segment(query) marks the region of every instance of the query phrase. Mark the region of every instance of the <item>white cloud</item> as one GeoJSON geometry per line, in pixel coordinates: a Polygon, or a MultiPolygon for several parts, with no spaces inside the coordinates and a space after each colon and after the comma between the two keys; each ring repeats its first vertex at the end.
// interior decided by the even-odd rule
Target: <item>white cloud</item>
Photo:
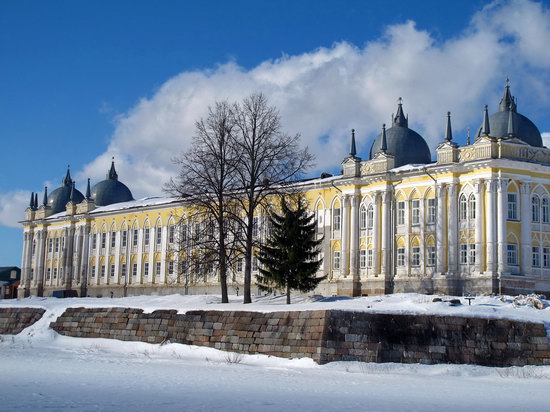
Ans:
{"type": "Polygon", "coordinates": [[[515,94],[530,97],[518,103],[523,114],[538,103],[550,105],[544,92],[550,84],[550,12],[537,2],[513,1],[494,1],[474,15],[469,25],[460,33],[444,41],[436,41],[429,32],[418,29],[412,21],[387,27],[383,36],[359,47],[346,43],[336,43],[332,47],[266,61],[248,70],[231,61],[209,70],[184,72],[168,80],[150,97],[141,99],[135,106],[115,120],[116,128],[106,151],[93,160],[77,174],[78,181],[83,183],[88,176],[94,181],[104,178],[112,156],[116,157],[120,179],[129,185],[136,197],[162,193],[162,183],[176,173],[170,159],[187,148],[194,131],[194,122],[205,114],[208,106],[221,99],[238,100],[253,91],[263,91],[280,110],[286,132],[302,134],[303,141],[317,156],[317,172],[334,168],[347,153],[350,129],[356,128],[360,153],[366,158],[373,139],[395,110],[398,96],[403,96],[405,112],[409,113],[410,125],[424,136],[432,148],[442,139],[446,112],[451,109],[455,131],[471,126],[474,131],[480,123],[483,105],[487,103],[495,111],[504,79],[510,76],[515,94]]]}
{"type": "Polygon", "coordinates": [[[30,201],[30,191],[12,191],[10,192],[0,193],[0,225],[11,227],[21,227],[17,222],[24,219],[25,210],[28,206],[30,201]]]}
{"type": "Polygon", "coordinates": [[[545,132],[541,133],[544,146],[549,147],[550,149],[550,132],[545,132]]]}

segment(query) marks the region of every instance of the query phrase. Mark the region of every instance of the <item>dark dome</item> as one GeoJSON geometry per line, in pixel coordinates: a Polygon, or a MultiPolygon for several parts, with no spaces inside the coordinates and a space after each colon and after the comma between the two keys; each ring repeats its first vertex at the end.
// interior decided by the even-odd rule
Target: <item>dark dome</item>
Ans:
{"type": "MultiPolygon", "coordinates": [[[[431,162],[431,155],[430,150],[425,140],[416,132],[408,128],[408,119],[404,116],[401,103],[399,103],[398,110],[396,115],[393,120],[393,125],[385,131],[386,137],[386,153],[394,156],[396,168],[407,164],[425,164],[431,162]]],[[[375,140],[370,150],[369,157],[371,159],[382,149],[382,132],[375,140]]]]}
{"type": "MultiPolygon", "coordinates": [[[[507,138],[510,136],[509,125],[509,116],[511,111],[512,117],[512,136],[517,138],[532,146],[538,147],[542,147],[543,143],[540,131],[533,122],[521,114],[517,112],[517,103],[510,90],[509,82],[507,81],[505,88],[504,93],[499,105],[499,111],[493,114],[489,118],[489,122],[490,136],[498,138],[507,138]]],[[[481,136],[482,125],[478,132],[478,136],[481,136]]]]}
{"type": "Polygon", "coordinates": [[[53,214],[61,212],[66,210],[67,203],[71,200],[75,203],[80,203],[84,198],[83,194],[75,188],[73,188],[73,183],[70,174],[69,169],[65,178],[62,183],[62,186],[56,189],[49,194],[47,198],[47,204],[51,209],[53,214]],[[71,191],[73,191],[72,196],[72,200],[71,197],[71,191]]]}
{"type": "Polygon", "coordinates": [[[124,184],[118,180],[118,176],[115,170],[114,161],[112,164],[106,180],[101,181],[94,185],[91,191],[91,197],[97,206],[104,206],[112,204],[134,200],[130,189],[124,184]]]}

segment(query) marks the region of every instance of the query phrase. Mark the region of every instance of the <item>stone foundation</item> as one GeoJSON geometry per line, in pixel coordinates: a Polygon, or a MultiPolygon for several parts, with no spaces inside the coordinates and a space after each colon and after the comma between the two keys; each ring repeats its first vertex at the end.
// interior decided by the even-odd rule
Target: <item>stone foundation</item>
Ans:
{"type": "Polygon", "coordinates": [[[0,334],[9,334],[13,335],[18,334],[24,329],[32,325],[37,321],[40,320],[45,311],[45,310],[37,308],[23,308],[14,307],[10,308],[0,308],[0,334]]]}

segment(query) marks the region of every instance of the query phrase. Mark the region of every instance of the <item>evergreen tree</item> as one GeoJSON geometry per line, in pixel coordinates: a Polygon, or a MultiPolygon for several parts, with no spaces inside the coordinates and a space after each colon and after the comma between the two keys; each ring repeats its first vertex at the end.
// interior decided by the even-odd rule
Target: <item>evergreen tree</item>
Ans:
{"type": "Polygon", "coordinates": [[[317,278],[316,274],[322,262],[318,255],[320,246],[323,239],[316,240],[316,222],[313,215],[309,214],[303,198],[298,199],[294,208],[289,207],[286,199],[281,197],[281,215],[274,212],[270,213],[271,232],[267,243],[260,247],[258,258],[261,265],[257,278],[257,282],[260,289],[266,291],[271,291],[275,289],[286,289],[287,304],[290,304],[290,290],[298,290],[302,292],[310,292],[327,276],[317,278]]]}

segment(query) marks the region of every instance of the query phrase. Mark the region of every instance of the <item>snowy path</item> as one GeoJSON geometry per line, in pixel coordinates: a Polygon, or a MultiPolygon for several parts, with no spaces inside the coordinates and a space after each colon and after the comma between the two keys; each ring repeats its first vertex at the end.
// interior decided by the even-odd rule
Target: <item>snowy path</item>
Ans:
{"type": "Polygon", "coordinates": [[[318,366],[307,360],[295,361],[257,356],[245,356],[240,364],[227,364],[224,359],[226,354],[210,349],[171,345],[160,348],[152,345],[79,339],[72,339],[73,344],[67,344],[69,338],[60,338],[58,344],[36,347],[5,341],[0,345],[0,411],[68,410],[91,411],[294,411],[327,411],[331,410],[376,411],[546,411],[550,410],[550,372],[548,368],[520,368],[501,370],[467,366],[444,366],[367,365],[355,363],[318,366]],[[515,377],[502,377],[503,372],[515,377]],[[110,350],[118,344],[118,350],[110,350]]]}

